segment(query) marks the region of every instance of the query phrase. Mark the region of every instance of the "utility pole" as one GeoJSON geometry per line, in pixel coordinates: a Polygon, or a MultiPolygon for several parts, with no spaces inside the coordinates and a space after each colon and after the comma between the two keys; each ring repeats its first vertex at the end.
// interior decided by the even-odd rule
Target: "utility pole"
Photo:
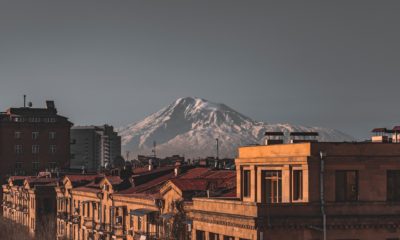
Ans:
{"type": "Polygon", "coordinates": [[[327,238],[326,218],[325,206],[324,191],[324,181],[325,163],[325,159],[327,155],[326,152],[320,151],[320,198],[321,204],[322,222],[323,240],[326,240],[327,238]]]}

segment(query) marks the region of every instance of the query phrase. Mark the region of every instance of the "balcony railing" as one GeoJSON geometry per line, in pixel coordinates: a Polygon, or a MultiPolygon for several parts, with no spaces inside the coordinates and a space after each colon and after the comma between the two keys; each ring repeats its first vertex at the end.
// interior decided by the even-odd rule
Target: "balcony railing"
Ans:
{"type": "Polygon", "coordinates": [[[88,229],[93,229],[94,227],[94,220],[91,218],[89,218],[85,217],[84,220],[83,225],[88,229]]]}
{"type": "Polygon", "coordinates": [[[66,212],[58,212],[57,214],[57,218],[63,220],[68,220],[68,213],[66,212]]]}
{"type": "Polygon", "coordinates": [[[144,232],[135,232],[134,235],[134,239],[142,239],[140,238],[144,236],[146,237],[145,239],[152,240],[156,240],[163,239],[158,237],[157,238],[157,234],[153,232],[146,232],[148,233],[144,232]]]}

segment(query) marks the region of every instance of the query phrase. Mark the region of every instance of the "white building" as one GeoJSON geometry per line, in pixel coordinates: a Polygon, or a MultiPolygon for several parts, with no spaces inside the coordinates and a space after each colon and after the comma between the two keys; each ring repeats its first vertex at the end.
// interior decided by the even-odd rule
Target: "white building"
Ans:
{"type": "Polygon", "coordinates": [[[115,159],[121,156],[121,137],[115,132],[113,127],[108,125],[104,125],[102,126],[77,126],[71,128],[71,168],[76,169],[82,169],[84,166],[87,171],[94,171],[109,164],[113,165],[115,159]]]}

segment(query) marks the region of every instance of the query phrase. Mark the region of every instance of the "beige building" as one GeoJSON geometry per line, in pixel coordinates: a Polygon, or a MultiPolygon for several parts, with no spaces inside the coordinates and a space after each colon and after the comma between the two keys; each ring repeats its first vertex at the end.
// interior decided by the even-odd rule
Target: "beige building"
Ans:
{"type": "Polygon", "coordinates": [[[305,239],[310,240],[325,239],[400,239],[400,218],[397,213],[400,209],[400,145],[385,143],[314,143],[280,144],[276,145],[245,147],[239,148],[239,155],[236,160],[237,186],[236,198],[208,198],[194,198],[191,213],[193,224],[193,240],[220,239],[226,240],[253,239],[265,240],[276,239],[305,239]]]}
{"type": "Polygon", "coordinates": [[[48,229],[56,229],[55,222],[54,223],[56,210],[55,187],[57,184],[57,179],[46,176],[33,177],[29,176],[16,176],[14,177],[10,177],[7,183],[2,186],[3,190],[3,217],[4,217],[27,227],[32,235],[33,236],[43,234],[44,230],[48,234],[54,234],[48,231],[48,229]],[[42,227],[48,227],[46,230],[42,227]]]}
{"type": "Polygon", "coordinates": [[[58,238],[87,239],[124,239],[129,240],[140,239],[191,239],[192,223],[187,214],[192,207],[191,200],[193,196],[228,196],[235,192],[235,181],[236,175],[234,171],[220,170],[213,170],[205,168],[195,168],[179,165],[174,168],[146,169],[135,169],[134,174],[130,180],[131,185],[125,185],[126,181],[118,176],[103,176],[99,175],[89,176],[65,176],[60,186],[56,188],[58,201],[57,228],[58,238]]]}

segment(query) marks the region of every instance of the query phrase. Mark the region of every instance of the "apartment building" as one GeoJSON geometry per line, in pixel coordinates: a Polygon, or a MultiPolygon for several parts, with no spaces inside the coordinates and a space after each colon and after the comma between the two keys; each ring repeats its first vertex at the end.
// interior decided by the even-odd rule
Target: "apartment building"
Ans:
{"type": "Polygon", "coordinates": [[[17,108],[10,108],[5,111],[0,113],[0,176],[2,180],[11,175],[34,175],[46,169],[51,170],[69,168],[70,148],[70,128],[72,124],[66,117],[58,115],[53,101],[46,101],[46,108],[21,107],[17,108]]]}
{"type": "Polygon", "coordinates": [[[107,165],[113,165],[117,158],[121,157],[121,137],[115,132],[113,127],[108,125],[101,126],[76,126],[71,128],[71,168],[79,169],[84,168],[88,171],[96,171],[107,165]]]}
{"type": "Polygon", "coordinates": [[[239,148],[239,154],[236,160],[237,190],[235,198],[194,198],[190,216],[193,221],[193,240],[216,239],[230,240],[251,239],[267,240],[274,239],[302,239],[313,240],[332,239],[336,240],[355,239],[365,240],[374,239],[399,239],[400,233],[400,166],[400,145],[393,143],[326,143],[311,142],[307,143],[283,144],[276,145],[243,147],[239,148]]]}
{"type": "Polygon", "coordinates": [[[135,169],[129,181],[131,185],[127,184],[126,180],[118,176],[94,176],[92,181],[83,181],[88,180],[87,176],[66,176],[57,190],[58,208],[57,220],[59,240],[65,237],[75,239],[124,239],[128,240],[141,239],[191,239],[192,223],[187,214],[192,206],[191,201],[192,197],[223,196],[233,196],[236,191],[236,175],[234,171],[224,170],[215,170],[204,168],[195,168],[178,164],[174,167],[146,168],[135,169]]]}
{"type": "Polygon", "coordinates": [[[57,186],[58,179],[53,178],[48,174],[47,175],[35,176],[18,176],[10,177],[7,183],[2,186],[3,194],[2,204],[3,210],[3,217],[7,218],[28,228],[31,235],[36,236],[45,233],[54,235],[55,239],[55,231],[56,227],[55,223],[56,205],[55,187],[57,186]],[[50,231],[54,229],[53,233],[50,231]]]}

